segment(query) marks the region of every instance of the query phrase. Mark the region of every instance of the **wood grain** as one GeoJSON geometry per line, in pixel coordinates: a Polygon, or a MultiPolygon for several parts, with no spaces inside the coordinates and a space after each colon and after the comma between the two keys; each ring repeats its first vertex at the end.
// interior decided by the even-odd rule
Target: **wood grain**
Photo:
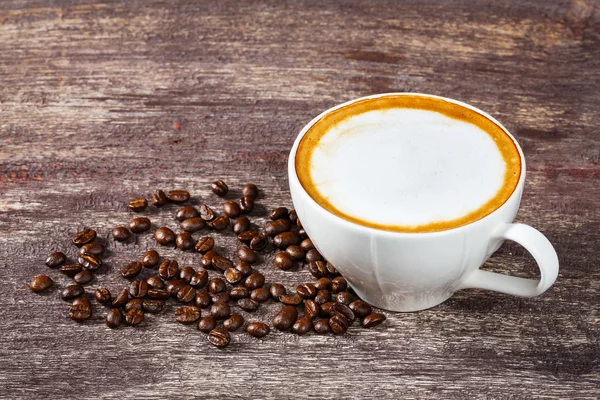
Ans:
{"type": "MultiPolygon", "coordinates": [[[[600,273],[598,268],[600,176],[600,3],[592,0],[512,1],[247,1],[86,1],[13,0],[0,5],[0,397],[5,398],[366,398],[516,399],[521,398],[594,399],[600,395],[600,273]],[[79,326],[66,318],[68,305],[54,292],[36,296],[26,289],[31,276],[48,271],[42,262],[50,251],[62,249],[75,256],[68,237],[86,224],[95,227],[106,240],[112,227],[132,218],[125,205],[133,195],[148,195],[156,188],[189,188],[196,203],[221,204],[207,187],[214,178],[223,178],[238,196],[242,184],[252,180],[264,191],[252,220],[271,207],[290,204],[286,173],[287,151],[300,128],[323,109],[358,96],[391,91],[425,92],[457,98],[487,111],[506,125],[522,144],[528,163],[527,183],[518,220],[540,229],[555,244],[561,263],[560,277],[550,292],[532,300],[476,290],[458,292],[451,300],[428,311],[406,314],[387,313],[388,322],[372,331],[353,328],[343,337],[273,333],[262,341],[237,333],[232,346],[222,352],[212,347],[198,330],[175,323],[172,304],[164,314],[149,316],[143,326],[109,331],[96,304],[93,319],[79,326]]],[[[87,290],[103,285],[115,292],[124,285],[116,273],[122,264],[139,256],[154,244],[147,233],[126,244],[109,243],[107,265],[87,290]]],[[[524,249],[508,242],[486,265],[487,269],[535,277],[535,264],[524,249]]],[[[260,267],[270,282],[282,281],[290,288],[310,277],[306,271],[287,273],[275,271],[268,256],[260,267]]],[[[172,205],[164,213],[148,212],[154,224],[174,226],[172,205]]],[[[237,241],[230,235],[218,239],[220,250],[232,256],[237,241]]],[[[170,250],[163,253],[195,266],[199,256],[170,250]]],[[[277,307],[271,303],[253,318],[265,321],[277,307]]],[[[51,271],[60,288],[69,281],[51,271]]]]}

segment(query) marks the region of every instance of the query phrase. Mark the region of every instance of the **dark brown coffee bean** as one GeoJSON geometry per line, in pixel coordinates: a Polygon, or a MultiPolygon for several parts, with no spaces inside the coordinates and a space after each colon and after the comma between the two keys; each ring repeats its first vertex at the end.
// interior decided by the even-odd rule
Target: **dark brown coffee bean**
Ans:
{"type": "Polygon", "coordinates": [[[323,261],[311,261],[313,262],[309,262],[308,268],[310,273],[316,278],[320,278],[324,277],[328,274],[327,270],[323,261]]]}
{"type": "Polygon", "coordinates": [[[231,301],[231,297],[230,297],[228,292],[227,291],[223,291],[225,292],[222,292],[211,294],[211,298],[213,303],[220,302],[224,302],[228,303],[231,301]]]}
{"type": "Polygon", "coordinates": [[[79,255],[88,254],[99,257],[100,256],[104,253],[105,249],[105,247],[101,244],[97,242],[92,242],[82,246],[79,250],[79,255]]]}
{"type": "Polygon", "coordinates": [[[125,320],[128,325],[134,326],[138,325],[143,322],[144,316],[144,314],[142,310],[136,308],[127,312],[126,317],[125,315],[125,320]]]}
{"type": "Polygon", "coordinates": [[[188,191],[184,190],[172,190],[168,192],[167,197],[168,200],[175,203],[182,203],[186,201],[190,198],[190,195],[188,191]]]}
{"type": "Polygon", "coordinates": [[[226,270],[225,269],[224,275],[227,282],[233,285],[234,284],[239,283],[243,278],[243,274],[239,271],[236,269],[231,267],[226,270]]]}
{"type": "Polygon", "coordinates": [[[222,256],[217,255],[212,258],[212,266],[216,269],[220,270],[222,272],[226,271],[228,268],[232,268],[233,266],[233,262],[227,258],[222,256]]]}
{"type": "Polygon", "coordinates": [[[350,303],[349,307],[357,317],[363,318],[372,313],[372,307],[367,303],[361,300],[357,300],[350,303]]]}
{"type": "Polygon", "coordinates": [[[288,209],[285,207],[277,207],[269,212],[268,217],[273,221],[277,220],[281,218],[287,218],[288,216],[288,209]]]}
{"type": "Polygon", "coordinates": [[[298,313],[295,307],[289,305],[282,308],[274,317],[272,321],[273,326],[277,329],[281,331],[285,331],[291,328],[298,318],[298,313]]]}
{"type": "Polygon", "coordinates": [[[256,185],[250,183],[245,185],[244,185],[242,189],[242,194],[244,197],[248,197],[254,199],[258,196],[258,189],[256,185]]]}
{"type": "Polygon", "coordinates": [[[152,276],[145,279],[150,289],[164,289],[166,285],[165,284],[163,280],[158,276],[152,276]]]}
{"type": "Polygon", "coordinates": [[[249,275],[254,272],[253,268],[248,263],[243,261],[239,261],[235,266],[235,269],[241,272],[244,277],[249,275]]]}
{"type": "Polygon", "coordinates": [[[200,210],[200,214],[203,219],[208,222],[213,220],[216,216],[215,212],[209,206],[205,205],[201,205],[200,210]]]}
{"type": "Polygon", "coordinates": [[[238,240],[246,244],[250,244],[252,239],[260,233],[256,230],[247,230],[237,235],[238,240]]]}
{"type": "Polygon", "coordinates": [[[212,304],[212,299],[210,295],[207,291],[198,291],[196,295],[195,302],[196,306],[202,308],[206,308],[212,304]]]}
{"type": "Polygon", "coordinates": [[[206,316],[201,319],[198,324],[198,328],[201,332],[208,333],[214,329],[215,329],[217,325],[217,321],[211,316],[206,316]]]}
{"type": "Polygon", "coordinates": [[[121,307],[125,306],[127,302],[129,297],[127,289],[123,289],[116,295],[112,302],[112,307],[118,308],[121,307]]]}
{"type": "Polygon", "coordinates": [[[242,327],[244,323],[244,319],[240,314],[234,313],[227,319],[223,322],[223,326],[227,331],[232,332],[236,331],[237,330],[242,327]]]}
{"type": "Polygon", "coordinates": [[[288,218],[292,224],[293,225],[297,223],[297,219],[298,219],[296,211],[294,209],[290,209],[288,213],[288,218]]]}
{"type": "Polygon", "coordinates": [[[344,291],[337,293],[335,302],[347,305],[349,305],[353,300],[354,302],[354,297],[347,291],[344,291]]]}
{"type": "Polygon", "coordinates": [[[205,268],[210,268],[213,266],[212,261],[215,256],[219,256],[215,250],[210,250],[204,254],[200,261],[200,265],[204,267],[205,268]]]}
{"type": "Polygon", "coordinates": [[[304,312],[305,316],[306,316],[312,319],[318,317],[320,313],[320,307],[315,301],[308,299],[305,302],[304,312]]]}
{"type": "Polygon", "coordinates": [[[314,332],[318,334],[326,334],[330,332],[329,322],[329,318],[324,318],[316,321],[313,328],[314,332]]]}
{"type": "Polygon", "coordinates": [[[82,254],[78,259],[79,264],[80,264],[86,269],[91,271],[95,271],[99,269],[102,265],[102,261],[99,257],[87,254],[82,254]]]}
{"type": "Polygon", "coordinates": [[[117,328],[122,324],[124,318],[122,313],[119,309],[115,308],[111,308],[107,313],[105,319],[106,326],[112,329],[116,329],[117,328]]]}
{"type": "Polygon", "coordinates": [[[196,273],[196,272],[193,267],[189,266],[185,266],[180,269],[179,274],[179,278],[187,283],[189,283],[196,273]]]}
{"type": "Polygon", "coordinates": [[[128,312],[133,309],[139,309],[141,310],[143,306],[143,300],[140,298],[135,298],[130,300],[126,303],[124,308],[125,312],[128,312]]]}
{"type": "Polygon", "coordinates": [[[339,335],[343,334],[347,331],[348,327],[348,320],[341,314],[334,314],[329,320],[329,325],[331,330],[335,335],[339,335]]]}
{"type": "Polygon", "coordinates": [[[300,220],[301,219],[297,219],[296,222],[296,226],[300,229],[298,230],[302,230],[303,228],[303,226],[300,220]]]}
{"type": "Polygon", "coordinates": [[[273,237],[280,233],[285,232],[290,230],[291,226],[289,219],[281,218],[276,220],[269,222],[265,225],[264,230],[265,234],[270,237],[273,237]]]}
{"type": "Polygon", "coordinates": [[[225,229],[229,226],[229,218],[226,216],[220,216],[208,223],[208,226],[212,229],[217,231],[221,231],[225,229]]]}
{"type": "Polygon", "coordinates": [[[201,289],[205,287],[207,285],[208,281],[208,273],[206,270],[202,270],[194,275],[191,279],[189,283],[189,284],[197,289],[201,289]]]}
{"type": "Polygon", "coordinates": [[[326,263],[326,268],[330,276],[335,276],[339,275],[339,273],[333,265],[329,262],[326,263]]]}
{"type": "Polygon", "coordinates": [[[194,217],[192,218],[188,218],[181,222],[180,226],[182,230],[186,232],[193,233],[202,230],[206,225],[206,221],[200,217],[194,217]]]}
{"type": "Polygon", "coordinates": [[[231,342],[231,335],[226,329],[222,328],[216,328],[209,332],[207,337],[209,342],[210,343],[218,348],[224,348],[228,346],[231,342]]]}
{"type": "Polygon", "coordinates": [[[62,266],[61,266],[59,270],[60,272],[69,277],[74,277],[77,273],[81,272],[83,268],[81,264],[66,264],[62,266]]]}
{"type": "Polygon", "coordinates": [[[215,302],[211,307],[210,312],[213,317],[218,320],[223,319],[225,319],[229,317],[231,312],[229,304],[224,302],[215,302]]]}
{"type": "Polygon", "coordinates": [[[267,237],[263,234],[258,234],[251,239],[250,244],[250,248],[253,250],[258,251],[262,250],[268,245],[268,241],[267,237]]]}
{"type": "Polygon", "coordinates": [[[322,259],[322,257],[320,253],[315,249],[310,249],[312,250],[307,251],[305,256],[306,262],[321,261],[322,259]]]}
{"type": "Polygon", "coordinates": [[[137,298],[141,298],[145,297],[148,291],[148,285],[146,281],[147,280],[135,280],[131,282],[129,289],[129,293],[132,297],[137,298]]]}
{"type": "Polygon", "coordinates": [[[180,208],[176,213],[176,219],[180,222],[182,222],[187,219],[198,217],[200,214],[198,210],[195,207],[191,206],[187,206],[180,208]]]}
{"type": "Polygon", "coordinates": [[[124,278],[128,279],[132,279],[136,277],[142,270],[142,264],[139,262],[131,262],[125,266],[121,271],[121,274],[124,278]]]}
{"type": "Polygon", "coordinates": [[[279,301],[284,304],[289,305],[298,305],[302,303],[302,298],[296,294],[292,295],[283,295],[279,297],[279,301]]]}
{"type": "Polygon", "coordinates": [[[142,233],[149,230],[151,227],[151,222],[148,218],[144,217],[139,217],[131,220],[129,224],[129,229],[134,233],[142,233]]]}
{"type": "Polygon", "coordinates": [[[84,270],[74,275],[73,280],[78,284],[83,285],[89,283],[93,280],[94,276],[89,270],[84,270]]]}
{"type": "Polygon", "coordinates": [[[135,198],[129,201],[128,208],[131,210],[135,212],[140,212],[146,209],[146,208],[148,204],[147,200],[144,198],[135,198]]]}
{"type": "Polygon", "coordinates": [[[147,293],[147,297],[154,300],[167,300],[170,296],[169,292],[167,290],[161,289],[149,289],[147,293]]]}
{"type": "Polygon", "coordinates": [[[296,288],[296,292],[298,295],[304,299],[310,299],[315,297],[317,292],[317,290],[315,286],[311,283],[305,283],[298,285],[296,288]]]}
{"type": "Polygon", "coordinates": [[[248,218],[244,216],[243,216],[236,219],[233,226],[233,232],[237,235],[238,235],[250,229],[250,222],[248,218]]]}
{"type": "Polygon", "coordinates": [[[302,240],[301,244],[300,242],[300,247],[306,252],[308,252],[310,250],[314,249],[314,246],[311,239],[309,238],[302,240]]]}
{"type": "Polygon", "coordinates": [[[348,322],[348,326],[352,325],[356,318],[352,310],[346,305],[342,303],[334,303],[331,307],[330,313],[331,315],[340,314],[344,316],[347,320],[348,322]]]}
{"type": "Polygon", "coordinates": [[[229,294],[231,298],[231,299],[236,300],[249,297],[250,293],[250,292],[246,287],[242,286],[238,286],[233,288],[232,288],[229,294]]]}
{"type": "Polygon", "coordinates": [[[305,259],[305,253],[303,249],[302,251],[301,247],[294,245],[293,245],[288,247],[285,251],[290,257],[293,260],[297,261],[301,261],[305,259]]]}
{"type": "Polygon", "coordinates": [[[242,309],[248,312],[252,312],[256,311],[259,307],[259,303],[256,301],[250,298],[243,298],[238,300],[237,305],[242,309]]]}
{"type": "Polygon", "coordinates": [[[300,242],[300,238],[297,232],[287,231],[289,232],[283,232],[278,234],[273,238],[273,242],[274,246],[280,249],[285,249],[291,246],[298,245],[300,242]]]}
{"type": "Polygon", "coordinates": [[[250,213],[254,209],[255,203],[255,199],[246,195],[239,200],[240,205],[240,209],[242,213],[246,214],[250,213]]]}
{"type": "Polygon", "coordinates": [[[98,303],[102,304],[106,304],[110,303],[112,298],[111,294],[109,290],[105,288],[97,288],[94,293],[94,297],[98,303]]]}
{"type": "Polygon", "coordinates": [[[247,277],[245,281],[245,285],[249,290],[253,290],[259,288],[263,286],[265,282],[265,278],[263,274],[259,273],[252,273],[247,277]]]}
{"type": "Polygon", "coordinates": [[[225,197],[229,190],[228,186],[226,185],[224,181],[220,180],[216,180],[218,181],[214,181],[211,185],[211,191],[215,194],[220,197],[225,197]]]}
{"type": "Polygon", "coordinates": [[[96,231],[90,228],[85,227],[87,228],[77,233],[73,236],[72,241],[76,246],[80,247],[95,240],[97,236],[96,231]]]}
{"type": "Polygon", "coordinates": [[[220,278],[216,277],[209,280],[208,289],[210,293],[217,293],[224,292],[226,289],[226,284],[224,280],[220,278]]]}
{"type": "Polygon", "coordinates": [[[164,246],[173,244],[175,242],[175,238],[176,238],[175,234],[170,228],[166,227],[161,227],[154,232],[154,237],[156,241],[156,242],[164,246]]]}
{"type": "Polygon", "coordinates": [[[330,294],[329,290],[318,290],[317,294],[314,299],[317,304],[321,305],[325,303],[330,302],[331,298],[331,294],[330,294]]]}
{"type": "Polygon", "coordinates": [[[273,300],[278,301],[280,297],[287,294],[287,291],[283,285],[277,283],[273,284],[272,284],[269,291],[273,300]]]}
{"type": "Polygon", "coordinates": [[[270,329],[268,325],[264,323],[260,322],[253,322],[246,325],[245,330],[247,333],[254,337],[259,338],[265,337],[266,335],[270,333],[270,329]]]}
{"type": "Polygon", "coordinates": [[[189,285],[184,285],[177,293],[177,298],[180,302],[185,303],[191,302],[191,301],[195,300],[196,295],[197,293],[196,289],[195,289],[189,285]]]}
{"type": "Polygon", "coordinates": [[[194,248],[194,240],[189,232],[181,232],[177,234],[176,239],[176,246],[181,250],[189,250],[194,248]]]}
{"type": "Polygon", "coordinates": [[[176,321],[183,324],[191,324],[197,322],[201,317],[201,311],[199,307],[193,306],[184,306],[176,309],[176,321]]]}
{"type": "Polygon", "coordinates": [[[213,249],[215,243],[213,238],[209,236],[204,236],[199,239],[195,247],[196,251],[200,252],[200,253],[204,254],[208,252],[213,249]]]}
{"type": "MultiPolygon", "coordinates": [[[[305,230],[304,229],[300,229],[299,228],[298,233],[302,239],[304,239],[308,238],[308,236],[305,230]]],[[[298,221],[299,223],[299,220],[298,221]]]]}
{"type": "Polygon", "coordinates": [[[313,324],[311,319],[310,318],[305,316],[300,318],[293,324],[292,329],[293,332],[299,335],[303,335],[305,334],[313,329],[313,324]]]}
{"type": "Polygon", "coordinates": [[[154,250],[149,250],[144,253],[144,254],[142,258],[142,264],[144,267],[151,268],[158,266],[160,262],[160,256],[158,252],[154,250]]]}
{"type": "Polygon", "coordinates": [[[153,195],[151,200],[153,205],[157,207],[161,207],[166,204],[168,200],[167,196],[164,191],[160,190],[157,190],[153,195]]]}
{"type": "Polygon", "coordinates": [[[334,278],[332,281],[332,291],[336,293],[338,293],[346,290],[348,286],[346,280],[342,277],[341,276],[334,278]]]}
{"type": "Polygon", "coordinates": [[[64,288],[61,293],[61,298],[64,300],[70,300],[80,296],[84,294],[84,288],[81,286],[76,284],[72,284],[64,288]]]}
{"type": "Polygon", "coordinates": [[[267,301],[270,297],[270,291],[263,287],[262,288],[254,289],[250,294],[250,298],[255,301],[259,303],[263,303],[267,301]]]}
{"type": "Polygon", "coordinates": [[[179,271],[179,266],[177,260],[170,260],[166,259],[160,264],[158,274],[163,279],[173,279],[178,275],[179,271]]]}
{"type": "Polygon", "coordinates": [[[331,310],[333,306],[336,303],[329,301],[331,302],[327,302],[320,305],[321,306],[321,310],[320,315],[323,317],[331,317],[332,315],[331,310]]]}
{"type": "Polygon", "coordinates": [[[371,328],[376,326],[380,324],[386,320],[386,318],[384,314],[378,313],[374,313],[367,315],[363,320],[361,324],[362,328],[371,328]]]}
{"type": "Polygon", "coordinates": [[[186,285],[186,284],[187,283],[182,280],[179,279],[171,281],[167,286],[166,289],[170,296],[175,297],[176,297],[177,293],[182,287],[186,285]]]}
{"type": "Polygon", "coordinates": [[[228,201],[224,203],[223,208],[223,212],[227,217],[232,218],[236,218],[240,216],[241,212],[241,211],[240,207],[238,203],[234,201],[228,201]]]}
{"type": "Polygon", "coordinates": [[[290,256],[285,252],[280,252],[275,255],[274,259],[274,263],[276,267],[280,269],[285,271],[289,270],[293,268],[294,264],[290,256]]]}
{"type": "Polygon", "coordinates": [[[332,285],[332,283],[330,279],[326,277],[322,277],[317,280],[314,285],[319,290],[330,290],[332,285]]]}
{"type": "Polygon", "coordinates": [[[71,305],[69,313],[70,318],[77,322],[82,322],[90,318],[92,314],[92,310],[91,303],[87,298],[80,297],[75,299],[71,305]]]}
{"type": "Polygon", "coordinates": [[[238,258],[242,261],[246,262],[249,264],[253,264],[257,262],[258,262],[259,258],[257,254],[250,248],[245,246],[238,248],[237,254],[238,258]]]}
{"type": "Polygon", "coordinates": [[[47,267],[54,268],[60,267],[66,260],[66,257],[64,253],[60,252],[52,252],[48,257],[45,262],[47,267]]]}
{"type": "Polygon", "coordinates": [[[142,305],[142,309],[143,311],[148,313],[155,314],[159,313],[163,310],[165,303],[164,301],[157,299],[144,299],[142,305]]]}

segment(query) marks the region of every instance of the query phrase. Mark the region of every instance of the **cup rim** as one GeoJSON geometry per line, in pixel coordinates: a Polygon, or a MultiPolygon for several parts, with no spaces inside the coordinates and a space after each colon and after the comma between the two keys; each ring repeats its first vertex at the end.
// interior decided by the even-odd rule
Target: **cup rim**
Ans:
{"type": "Polygon", "coordinates": [[[371,95],[358,98],[336,105],[324,111],[315,117],[301,129],[293,144],[288,157],[288,173],[289,179],[299,186],[303,193],[310,203],[345,225],[358,229],[364,229],[383,234],[394,236],[438,236],[462,230],[482,223],[505,207],[507,203],[520,193],[519,188],[523,188],[526,172],[526,167],[524,154],[519,144],[506,127],[493,117],[487,113],[473,106],[461,101],[441,96],[422,93],[404,92],[391,92],[371,95]],[[518,152],[521,163],[521,167],[519,180],[510,196],[497,208],[488,214],[481,218],[460,226],[443,230],[431,232],[405,232],[379,229],[372,227],[355,223],[339,216],[326,209],[315,201],[306,191],[298,178],[295,163],[296,155],[300,141],[314,124],[326,115],[340,108],[348,106],[356,102],[361,101],[378,98],[388,96],[418,96],[440,100],[452,103],[469,109],[488,119],[501,128],[504,132],[513,142],[518,152]]]}

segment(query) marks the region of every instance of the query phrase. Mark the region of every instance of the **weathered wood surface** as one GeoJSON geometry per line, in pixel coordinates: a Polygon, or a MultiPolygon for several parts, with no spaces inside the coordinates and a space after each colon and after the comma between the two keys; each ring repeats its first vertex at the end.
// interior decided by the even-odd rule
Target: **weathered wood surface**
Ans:
{"type": "MultiPolygon", "coordinates": [[[[600,177],[600,3],[588,0],[540,1],[418,1],[269,2],[227,1],[17,1],[2,1],[0,15],[0,397],[5,398],[363,398],[597,398],[600,394],[600,271],[598,266],[600,177]],[[99,306],[89,322],[78,325],[66,318],[67,304],[58,298],[58,291],[36,296],[26,289],[31,276],[48,271],[42,262],[52,249],[65,249],[74,256],[68,237],[84,225],[92,225],[107,239],[110,228],[131,218],[124,204],[131,196],[150,193],[156,188],[190,188],[197,203],[221,204],[206,186],[214,178],[222,178],[239,191],[241,184],[252,180],[262,188],[261,209],[290,204],[286,174],[287,151],[300,128],[323,109],[358,96],[389,91],[425,92],[453,97],[482,108],[501,120],[521,142],[528,162],[527,184],[518,220],[542,230],[556,246],[562,265],[556,285],[540,298],[523,299],[485,291],[463,291],[435,309],[409,314],[390,314],[386,324],[374,330],[353,329],[342,337],[274,333],[261,341],[236,333],[233,346],[221,352],[208,344],[203,333],[175,323],[172,311],[148,318],[143,327],[108,331],[99,306]]],[[[124,245],[110,242],[111,258],[90,289],[104,285],[115,291],[125,283],[117,275],[118,267],[153,245],[150,235],[124,245]]],[[[537,274],[532,258],[521,248],[507,243],[485,267],[531,277],[537,274]]],[[[289,288],[309,277],[306,272],[286,273],[275,271],[268,259],[260,268],[270,281],[284,281],[289,288]]],[[[151,213],[154,222],[175,226],[170,213],[151,213]]],[[[222,251],[232,254],[236,244],[231,235],[219,241],[222,251]]],[[[162,251],[196,266],[198,255],[162,251]]],[[[265,320],[276,307],[272,303],[256,317],[265,320]]],[[[60,287],[69,281],[50,270],[60,287]]]]}

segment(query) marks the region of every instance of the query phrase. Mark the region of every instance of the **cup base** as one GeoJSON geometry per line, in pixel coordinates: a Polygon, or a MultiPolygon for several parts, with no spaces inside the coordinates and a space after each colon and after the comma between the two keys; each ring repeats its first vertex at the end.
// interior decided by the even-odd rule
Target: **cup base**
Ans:
{"type": "Polygon", "coordinates": [[[358,296],[364,301],[375,307],[388,311],[397,312],[413,312],[420,311],[435,307],[449,299],[453,293],[444,293],[443,295],[437,294],[434,296],[430,294],[426,295],[406,296],[387,296],[380,293],[370,296],[366,293],[362,292],[350,284],[358,296]]]}

